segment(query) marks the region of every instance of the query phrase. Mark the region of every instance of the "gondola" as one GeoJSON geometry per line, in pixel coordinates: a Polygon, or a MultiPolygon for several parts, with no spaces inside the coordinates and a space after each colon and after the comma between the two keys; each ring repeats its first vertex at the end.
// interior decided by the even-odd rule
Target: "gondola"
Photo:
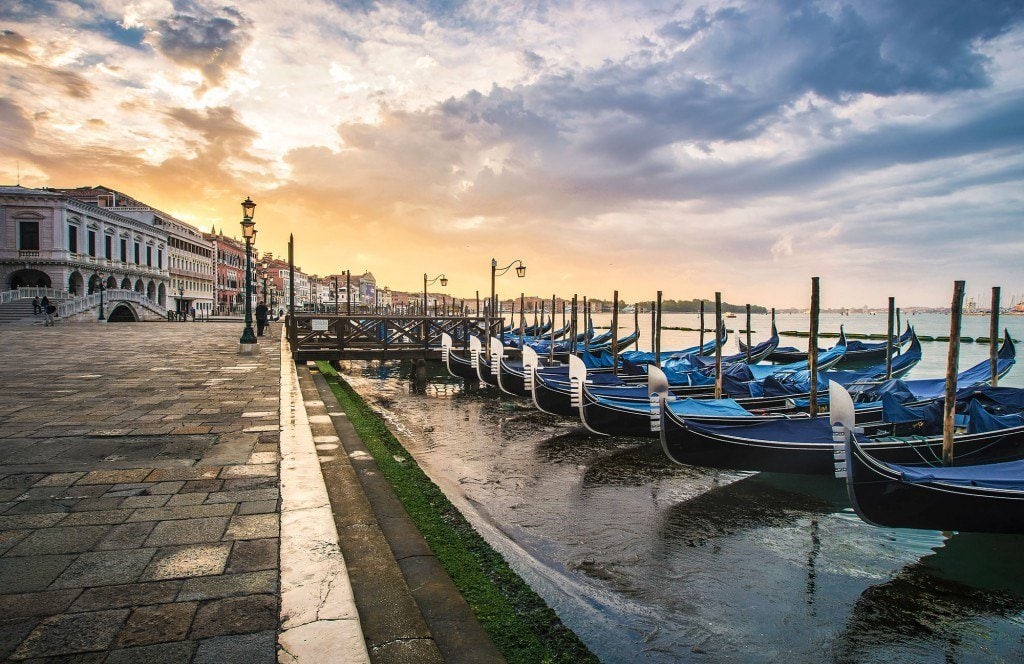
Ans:
{"type": "Polygon", "coordinates": [[[475,363],[472,358],[472,349],[470,352],[470,357],[464,357],[452,351],[453,341],[450,335],[442,332],[441,359],[449,373],[453,376],[462,379],[468,384],[478,384],[479,378],[475,363]]]}
{"type": "MultiPolygon", "coordinates": [[[[833,471],[832,424],[836,416],[835,404],[831,403],[837,393],[849,395],[839,383],[833,381],[829,386],[830,416],[795,420],[763,422],[745,426],[727,426],[704,424],[686,420],[664,405],[664,396],[660,401],[660,437],[663,450],[669,458],[676,463],[726,469],[797,473],[802,474],[827,474],[833,471]]],[[[942,436],[896,436],[894,426],[882,424],[872,427],[861,440],[870,453],[886,461],[897,463],[911,463],[940,457],[942,436]]],[[[982,434],[959,436],[959,455],[967,460],[993,446],[992,436],[982,434]]],[[[1004,441],[1012,451],[1018,447],[1024,448],[1024,429],[1018,439],[1004,441]]],[[[1014,360],[1003,358],[1006,371],[1014,360]]]]}
{"type": "MultiPolygon", "coordinates": [[[[957,464],[961,441],[955,442],[954,466],[905,466],[881,460],[852,435],[846,445],[846,475],[849,497],[858,516],[870,524],[887,527],[985,533],[1024,534],[1024,458],[984,464],[985,453],[977,454],[970,465],[957,464]]],[[[1024,438],[1024,425],[990,432],[987,436],[995,446],[998,439],[1024,438]]]]}
{"type": "MultiPolygon", "coordinates": [[[[865,343],[858,340],[849,341],[841,325],[839,340],[836,345],[844,344],[847,348],[841,363],[875,363],[885,360],[886,343],[865,343]]],[[[807,351],[792,347],[783,347],[775,350],[766,357],[768,361],[778,363],[792,363],[806,357],[807,351]]],[[[898,351],[905,344],[909,343],[913,332],[911,327],[908,323],[907,330],[893,344],[894,351],[898,351]]]]}

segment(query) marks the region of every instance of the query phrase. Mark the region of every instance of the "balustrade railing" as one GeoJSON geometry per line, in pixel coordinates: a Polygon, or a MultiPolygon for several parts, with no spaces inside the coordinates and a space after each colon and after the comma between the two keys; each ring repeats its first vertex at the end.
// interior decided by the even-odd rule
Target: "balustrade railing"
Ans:
{"type": "Polygon", "coordinates": [[[32,298],[37,297],[41,298],[45,296],[52,300],[59,300],[71,297],[68,291],[50,288],[34,287],[23,287],[21,288],[0,292],[0,304],[12,302],[21,299],[32,298]]]}
{"type": "MultiPolygon", "coordinates": [[[[107,289],[102,294],[105,305],[112,305],[118,302],[131,301],[147,307],[158,313],[163,313],[164,309],[144,294],[134,290],[126,289],[107,289]]],[[[101,295],[98,291],[85,296],[72,299],[57,305],[57,316],[62,317],[78,314],[98,306],[101,300],[101,295]]]]}

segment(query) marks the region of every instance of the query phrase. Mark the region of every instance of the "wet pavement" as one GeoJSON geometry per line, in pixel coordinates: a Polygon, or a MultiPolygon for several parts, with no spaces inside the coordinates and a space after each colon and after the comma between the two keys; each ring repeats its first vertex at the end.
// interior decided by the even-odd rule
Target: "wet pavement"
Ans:
{"type": "Polygon", "coordinates": [[[280,351],[275,342],[250,357],[236,354],[239,331],[226,325],[177,324],[107,325],[65,323],[51,328],[0,328],[0,571],[0,659],[68,658],[77,661],[244,661],[250,664],[276,661],[279,602],[279,409],[280,351]]]}

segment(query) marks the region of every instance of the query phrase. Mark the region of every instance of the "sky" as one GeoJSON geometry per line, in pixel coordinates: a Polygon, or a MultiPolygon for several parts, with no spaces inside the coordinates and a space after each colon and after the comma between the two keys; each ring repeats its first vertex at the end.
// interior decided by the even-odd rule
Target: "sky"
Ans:
{"type": "Polygon", "coordinates": [[[734,2],[435,0],[413,2],[234,0],[0,1],[0,184],[67,187],[110,186],[202,228],[240,235],[241,200],[256,200],[257,247],[283,256],[294,233],[296,261],[307,273],[370,272],[393,290],[421,290],[424,273],[448,276],[447,292],[462,298],[489,292],[490,262],[527,264],[524,280],[510,272],[496,281],[499,294],[610,297],[616,288],[624,300],[711,298],[779,307],[807,307],[812,276],[820,276],[823,307],[900,305],[949,306],[955,279],[967,280],[967,294],[987,303],[991,286],[1001,286],[1005,303],[1024,292],[1024,1],[907,0],[734,2]]]}

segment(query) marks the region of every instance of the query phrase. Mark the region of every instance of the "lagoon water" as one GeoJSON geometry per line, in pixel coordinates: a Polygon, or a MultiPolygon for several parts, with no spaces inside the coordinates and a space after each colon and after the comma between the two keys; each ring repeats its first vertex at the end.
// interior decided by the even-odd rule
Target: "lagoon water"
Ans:
{"type": "MultiPolygon", "coordinates": [[[[480,389],[471,391],[433,365],[425,391],[411,389],[407,368],[397,363],[353,363],[342,367],[351,383],[389,420],[417,461],[478,529],[604,662],[674,662],[699,661],[1001,662],[1024,661],[1024,538],[875,528],[860,521],[850,509],[843,484],[837,480],[760,473],[728,472],[670,464],[655,441],[589,436],[575,422],[537,412],[528,401],[480,389]]],[[[886,316],[823,316],[821,331],[885,332],[886,316]]],[[[945,368],[947,343],[925,343],[923,360],[910,377],[941,377],[945,368]]],[[[948,316],[922,314],[908,318],[921,334],[948,335],[948,316]]],[[[662,343],[665,350],[695,344],[698,333],[665,330],[662,343]]],[[[961,369],[987,358],[988,345],[963,344],[961,369]]],[[[988,318],[966,317],[964,336],[987,336],[988,318]]],[[[779,330],[807,330],[806,316],[779,316],[779,330]]],[[[695,315],[666,315],[663,326],[697,327],[695,315]]],[[[769,336],[768,316],[753,317],[754,343],[769,336]]],[[[1024,338],[1024,317],[1003,317],[1014,338],[1024,338]]],[[[1017,367],[1000,384],[1024,387],[1024,367],[1017,367]]],[[[642,348],[647,348],[649,318],[641,318],[642,348]]],[[[782,344],[804,347],[807,339],[784,337],[782,344]]],[[[726,321],[733,330],[745,327],[742,315],[726,321]]],[[[608,315],[596,317],[596,325],[607,324],[608,315]]]]}

